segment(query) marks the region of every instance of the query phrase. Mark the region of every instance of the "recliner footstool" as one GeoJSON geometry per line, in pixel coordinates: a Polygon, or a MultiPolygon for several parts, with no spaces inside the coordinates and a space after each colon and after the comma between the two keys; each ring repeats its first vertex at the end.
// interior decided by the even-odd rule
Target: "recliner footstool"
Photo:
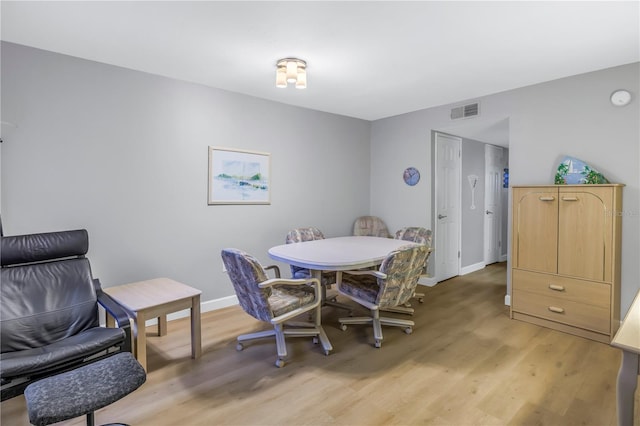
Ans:
{"type": "Polygon", "coordinates": [[[30,423],[37,426],[47,425],[85,415],[87,416],[87,425],[94,426],[94,412],[122,398],[140,387],[146,381],[146,372],[130,352],[122,352],[112,356],[64,373],[48,377],[30,384],[24,391],[30,423]]]}

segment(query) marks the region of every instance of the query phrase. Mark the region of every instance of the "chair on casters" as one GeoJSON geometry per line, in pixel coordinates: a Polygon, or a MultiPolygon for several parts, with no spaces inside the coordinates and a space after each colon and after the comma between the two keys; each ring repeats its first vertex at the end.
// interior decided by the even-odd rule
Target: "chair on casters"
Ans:
{"type": "Polygon", "coordinates": [[[410,334],[415,323],[412,321],[394,318],[380,317],[380,310],[394,307],[406,303],[414,292],[428,253],[427,246],[411,244],[400,248],[389,253],[382,263],[379,270],[337,271],[337,283],[339,292],[365,307],[371,310],[371,317],[340,318],[341,329],[346,330],[348,324],[373,324],[375,347],[380,348],[383,338],[381,325],[404,327],[406,333],[410,334]]]}
{"type": "MultiPolygon", "coordinates": [[[[337,302],[336,295],[327,297],[327,288],[330,288],[336,281],[336,272],[323,272],[321,276],[323,303],[325,305],[336,307],[347,310],[350,317],[353,313],[353,309],[351,306],[337,302]]],[[[305,242],[306,241],[320,240],[325,238],[323,234],[318,228],[312,227],[305,227],[301,228],[296,228],[288,232],[285,239],[286,244],[305,242]]],[[[291,265],[291,273],[293,278],[298,279],[302,279],[311,278],[311,273],[308,269],[291,265]]]]}
{"type": "Polygon", "coordinates": [[[286,279],[278,278],[268,279],[266,272],[257,259],[245,252],[234,248],[228,248],[221,251],[222,259],[234,288],[240,304],[244,311],[259,320],[272,324],[274,329],[238,336],[237,350],[244,350],[243,342],[254,339],[275,336],[276,340],[277,352],[276,367],[284,367],[287,356],[287,350],[285,336],[301,337],[312,336],[314,343],[321,342],[326,356],[330,354],[332,347],[321,325],[321,292],[319,280],[313,278],[303,279],[286,279]],[[309,312],[315,310],[314,323],[289,321],[302,314],[309,312]]]}
{"type": "MultiPolygon", "coordinates": [[[[428,253],[425,262],[421,277],[427,277],[428,261],[433,250],[432,247],[432,231],[422,227],[406,227],[397,231],[395,235],[395,239],[413,242],[426,245],[428,249],[428,253]]],[[[414,293],[413,298],[417,298],[420,303],[424,303],[425,293],[414,293]]],[[[404,311],[402,307],[398,307],[397,312],[413,314],[413,310],[409,311],[404,311]]],[[[406,308],[410,307],[410,304],[406,303],[406,308]]]]}
{"type": "Polygon", "coordinates": [[[374,236],[378,237],[391,238],[392,236],[389,232],[387,226],[381,218],[374,216],[361,216],[356,219],[354,223],[353,232],[353,236],[374,236]]]}
{"type": "Polygon", "coordinates": [[[1,271],[0,304],[0,374],[2,381],[2,401],[24,393],[31,423],[41,426],[87,414],[87,424],[93,424],[93,412],[121,398],[139,387],[146,379],[145,372],[131,354],[131,336],[129,319],[125,311],[103,292],[99,281],[92,277],[89,261],[85,256],[88,250],[88,234],[86,230],[67,231],[13,236],[2,236],[0,254],[1,271]],[[99,304],[116,320],[119,328],[108,328],[99,326],[99,304]]]}

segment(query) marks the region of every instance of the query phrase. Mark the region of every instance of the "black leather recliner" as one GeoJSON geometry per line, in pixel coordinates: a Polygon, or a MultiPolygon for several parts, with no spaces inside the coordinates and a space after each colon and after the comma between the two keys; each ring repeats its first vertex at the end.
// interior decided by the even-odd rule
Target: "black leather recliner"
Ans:
{"type": "Polygon", "coordinates": [[[88,250],[88,234],[86,230],[67,231],[15,236],[2,236],[0,256],[1,269],[0,302],[0,360],[1,396],[2,401],[21,394],[28,385],[36,380],[76,368],[122,351],[131,351],[131,336],[130,323],[125,311],[103,292],[98,280],[92,277],[89,261],[85,256],[88,250]],[[118,328],[100,327],[98,302],[116,321],[118,328]]]}

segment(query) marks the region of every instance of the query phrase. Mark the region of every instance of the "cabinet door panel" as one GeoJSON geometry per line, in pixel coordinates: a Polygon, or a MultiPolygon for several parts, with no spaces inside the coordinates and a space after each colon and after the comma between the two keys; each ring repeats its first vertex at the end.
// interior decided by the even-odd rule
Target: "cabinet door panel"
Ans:
{"type": "Polygon", "coordinates": [[[558,213],[558,189],[539,188],[513,188],[513,231],[514,263],[513,267],[530,270],[553,273],[557,273],[557,249],[558,213]]]}
{"type": "Polygon", "coordinates": [[[558,273],[563,275],[607,282],[611,282],[611,271],[610,264],[612,233],[612,214],[610,210],[612,202],[612,191],[608,188],[597,188],[591,187],[582,191],[575,188],[560,188],[559,205],[558,264],[558,273]]]}

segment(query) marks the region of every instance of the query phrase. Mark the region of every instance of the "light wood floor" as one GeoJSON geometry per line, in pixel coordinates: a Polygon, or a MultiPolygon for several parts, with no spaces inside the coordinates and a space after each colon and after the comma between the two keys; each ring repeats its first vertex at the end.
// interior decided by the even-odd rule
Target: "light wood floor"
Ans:
{"type": "MultiPolygon", "coordinates": [[[[169,322],[168,336],[154,337],[155,326],[148,328],[149,373],[146,383],[134,393],[96,413],[96,423],[124,422],[133,425],[413,425],[616,425],[615,397],[616,377],[621,357],[620,351],[604,344],[509,319],[508,309],[504,304],[506,272],[505,264],[496,264],[474,273],[444,282],[432,288],[423,288],[428,296],[423,304],[416,303],[414,334],[407,335],[399,328],[385,328],[382,349],[374,348],[371,328],[363,326],[351,326],[344,332],[337,327],[337,318],[345,313],[330,307],[322,309],[325,329],[335,349],[329,357],[308,338],[288,339],[290,361],[282,370],[275,367],[275,343],[270,340],[248,343],[244,351],[236,352],[235,336],[264,327],[236,307],[205,313],[202,319],[203,357],[196,361],[190,359],[189,320],[183,319],[169,322]]],[[[23,396],[2,403],[1,425],[29,425],[23,396]]],[[[84,419],[80,418],[62,424],[83,425],[84,419]]],[[[640,405],[637,392],[636,407],[640,405]]]]}

